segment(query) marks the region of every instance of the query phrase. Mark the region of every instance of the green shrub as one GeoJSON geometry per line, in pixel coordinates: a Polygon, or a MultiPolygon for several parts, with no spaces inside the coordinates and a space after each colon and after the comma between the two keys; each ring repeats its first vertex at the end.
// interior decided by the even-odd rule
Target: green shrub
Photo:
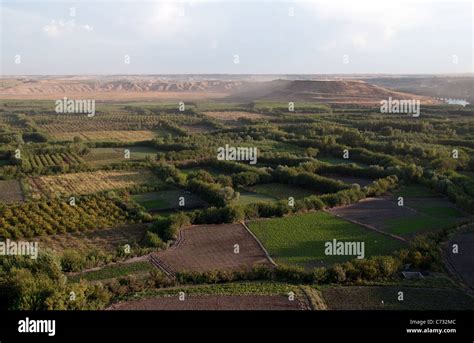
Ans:
{"type": "Polygon", "coordinates": [[[78,252],[77,251],[68,249],[69,250],[64,250],[64,251],[61,257],[60,262],[62,271],[67,272],[77,272],[81,271],[84,267],[86,262],[84,257],[78,252]]]}

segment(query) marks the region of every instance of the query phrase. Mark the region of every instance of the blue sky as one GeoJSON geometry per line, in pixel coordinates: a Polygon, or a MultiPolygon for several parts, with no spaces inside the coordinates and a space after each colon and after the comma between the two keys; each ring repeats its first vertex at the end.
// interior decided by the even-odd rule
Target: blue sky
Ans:
{"type": "Polygon", "coordinates": [[[168,2],[152,1],[92,2],[3,0],[1,4],[1,71],[3,75],[38,74],[109,74],[222,73],[278,74],[299,73],[460,73],[473,72],[473,1],[399,1],[386,0],[318,1],[180,1],[168,2]],[[70,8],[75,8],[75,16],[71,16],[70,8]],[[236,54],[240,63],[234,63],[236,54]]]}

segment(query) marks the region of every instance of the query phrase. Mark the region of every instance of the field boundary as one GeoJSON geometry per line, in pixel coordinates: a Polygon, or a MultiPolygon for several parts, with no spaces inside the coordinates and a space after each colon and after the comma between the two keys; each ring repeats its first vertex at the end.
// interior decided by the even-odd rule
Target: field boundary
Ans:
{"type": "Polygon", "coordinates": [[[247,226],[243,220],[241,223],[241,224],[254,239],[260,247],[264,253],[266,257],[270,262],[273,266],[277,267],[278,265],[271,257],[266,249],[256,236],[247,226]]]}
{"type": "Polygon", "coordinates": [[[309,305],[313,311],[321,311],[328,310],[328,306],[326,303],[324,298],[320,292],[310,286],[304,285],[303,284],[300,288],[305,297],[307,298],[309,305]]]}
{"type": "Polygon", "coordinates": [[[175,278],[176,274],[175,273],[171,266],[170,266],[166,263],[157,257],[153,254],[150,254],[149,257],[149,262],[163,272],[168,276],[174,278],[175,278]]]}
{"type": "Polygon", "coordinates": [[[444,261],[444,266],[447,271],[458,284],[458,285],[471,294],[474,294],[474,287],[470,285],[470,283],[463,277],[461,273],[458,272],[447,254],[448,248],[449,250],[449,245],[453,238],[458,236],[463,233],[468,231],[472,222],[463,225],[459,227],[457,232],[449,239],[441,244],[440,248],[443,261],[444,261]]]}
{"type": "Polygon", "coordinates": [[[388,236],[397,240],[402,241],[406,243],[407,241],[405,238],[395,235],[388,233],[371,226],[357,221],[352,219],[346,218],[342,216],[324,209],[323,211],[331,215],[333,215],[341,219],[348,221],[352,223],[370,230],[375,231],[381,234],[388,236]]]}

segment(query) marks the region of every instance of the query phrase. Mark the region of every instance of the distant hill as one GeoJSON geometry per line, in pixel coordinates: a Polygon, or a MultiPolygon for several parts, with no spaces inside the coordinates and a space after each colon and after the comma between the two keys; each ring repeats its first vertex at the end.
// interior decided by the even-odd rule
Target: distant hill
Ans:
{"type": "Polygon", "coordinates": [[[264,100],[271,101],[296,101],[330,103],[345,103],[374,104],[390,97],[394,99],[417,99],[426,104],[432,104],[439,103],[435,99],[391,90],[362,81],[358,80],[297,80],[293,81],[283,80],[264,82],[257,85],[242,92],[238,92],[228,97],[231,99],[246,101],[264,100]]]}
{"type": "Polygon", "coordinates": [[[425,103],[438,103],[433,98],[395,91],[363,81],[343,79],[337,80],[299,80],[279,79],[271,81],[259,81],[254,78],[246,79],[242,77],[216,77],[209,79],[184,75],[178,76],[166,76],[138,75],[136,76],[49,76],[4,78],[0,78],[0,98],[39,99],[58,99],[64,97],[89,98],[101,100],[172,99],[208,99],[217,98],[232,101],[250,102],[259,100],[274,101],[302,101],[306,102],[374,104],[390,97],[394,99],[418,99],[425,103]]]}
{"type": "Polygon", "coordinates": [[[148,95],[152,96],[161,93],[208,93],[212,95],[212,93],[222,96],[227,96],[233,91],[240,88],[244,82],[238,81],[200,80],[180,80],[166,79],[154,77],[141,77],[137,76],[123,77],[74,77],[49,77],[27,78],[5,79],[0,79],[0,96],[4,98],[13,98],[17,97],[24,98],[54,98],[71,95],[77,96],[84,95],[82,96],[112,98],[116,95],[119,99],[123,93],[128,98],[133,98],[134,93],[138,98],[148,95]]]}
{"type": "Polygon", "coordinates": [[[364,80],[376,85],[393,89],[398,91],[405,92],[427,96],[442,98],[450,98],[466,100],[472,104],[474,103],[474,76],[436,76],[408,77],[375,77],[366,79],[364,80]]]}

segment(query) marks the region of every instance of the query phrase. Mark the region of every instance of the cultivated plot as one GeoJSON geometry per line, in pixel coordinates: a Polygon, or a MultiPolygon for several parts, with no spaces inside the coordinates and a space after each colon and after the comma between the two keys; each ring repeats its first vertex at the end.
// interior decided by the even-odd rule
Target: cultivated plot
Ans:
{"type": "Polygon", "coordinates": [[[210,310],[269,310],[273,311],[278,310],[309,310],[308,305],[298,301],[289,301],[287,297],[280,295],[242,295],[238,296],[226,295],[205,295],[201,296],[190,296],[181,301],[179,296],[154,298],[137,300],[115,305],[110,309],[117,310],[210,310]]]}
{"type": "Polygon", "coordinates": [[[245,205],[254,203],[265,202],[273,202],[277,201],[277,199],[273,197],[253,192],[250,192],[243,191],[239,192],[239,197],[237,201],[239,205],[245,205]]]}
{"type": "Polygon", "coordinates": [[[106,165],[115,163],[119,163],[129,161],[136,161],[143,160],[147,158],[155,159],[158,152],[159,151],[151,147],[147,147],[133,146],[135,147],[107,148],[94,148],[89,151],[83,158],[87,163],[94,167],[100,167],[106,165]],[[126,151],[126,149],[129,153],[129,156],[126,151]],[[125,158],[128,156],[129,158],[125,158]]]}
{"type": "Polygon", "coordinates": [[[206,203],[198,197],[188,191],[182,190],[164,190],[162,191],[145,193],[132,195],[132,199],[150,211],[157,211],[173,209],[190,209],[202,207],[206,205],[206,203]]]}
{"type": "Polygon", "coordinates": [[[20,183],[18,180],[9,180],[7,181],[0,181],[0,202],[7,203],[22,201],[24,200],[24,198],[20,183]]]}
{"type": "Polygon", "coordinates": [[[310,268],[328,265],[353,259],[357,256],[335,255],[325,255],[325,242],[331,242],[335,239],[339,241],[364,242],[365,250],[365,258],[376,255],[386,255],[403,246],[403,242],[344,220],[325,212],[315,212],[301,215],[296,215],[282,218],[255,220],[248,223],[249,227],[262,243],[272,257],[280,264],[295,265],[310,268]]]}
{"type": "Polygon", "coordinates": [[[429,288],[388,286],[380,287],[340,287],[327,287],[322,290],[323,296],[330,310],[429,310],[466,309],[474,309],[474,298],[457,289],[443,289],[429,288]],[[399,292],[403,292],[403,301],[398,300],[400,296],[399,292]]]}
{"type": "Polygon", "coordinates": [[[168,250],[155,253],[154,256],[164,265],[165,269],[170,267],[172,272],[181,271],[207,271],[219,269],[220,270],[247,270],[257,265],[271,266],[271,265],[264,252],[249,232],[240,224],[222,224],[218,225],[198,225],[185,228],[180,230],[180,237],[175,245],[168,250]]]}
{"type": "Polygon", "coordinates": [[[45,235],[41,236],[37,239],[40,245],[54,250],[59,252],[68,249],[72,249],[84,253],[92,251],[113,252],[117,251],[117,248],[122,247],[126,244],[130,245],[131,247],[139,245],[144,239],[147,228],[146,224],[128,224],[126,225],[117,225],[111,228],[81,232],[66,233],[53,235],[45,235]]]}
{"type": "Polygon", "coordinates": [[[73,195],[88,194],[117,189],[123,189],[140,185],[153,185],[158,179],[151,171],[145,171],[137,170],[135,171],[101,171],[76,173],[48,176],[32,177],[28,179],[32,198],[41,198],[41,196],[54,197],[64,195],[73,195]]]}
{"type": "Polygon", "coordinates": [[[99,131],[77,132],[59,132],[51,133],[51,136],[57,140],[62,141],[71,141],[78,137],[83,140],[90,141],[106,141],[129,142],[133,142],[148,141],[160,136],[158,132],[149,130],[122,131],[116,130],[118,131],[99,131]]]}
{"type": "Polygon", "coordinates": [[[278,183],[270,183],[266,184],[261,184],[248,187],[247,188],[248,191],[252,192],[280,200],[288,200],[289,197],[293,197],[295,199],[301,199],[307,197],[311,195],[317,195],[318,193],[314,191],[293,185],[282,184],[278,183]]]}
{"type": "Polygon", "coordinates": [[[328,211],[341,217],[390,234],[407,238],[420,233],[436,230],[455,223],[464,217],[447,199],[435,198],[420,198],[406,199],[403,206],[398,206],[397,199],[389,198],[369,198],[354,204],[333,208],[328,211]]]}

